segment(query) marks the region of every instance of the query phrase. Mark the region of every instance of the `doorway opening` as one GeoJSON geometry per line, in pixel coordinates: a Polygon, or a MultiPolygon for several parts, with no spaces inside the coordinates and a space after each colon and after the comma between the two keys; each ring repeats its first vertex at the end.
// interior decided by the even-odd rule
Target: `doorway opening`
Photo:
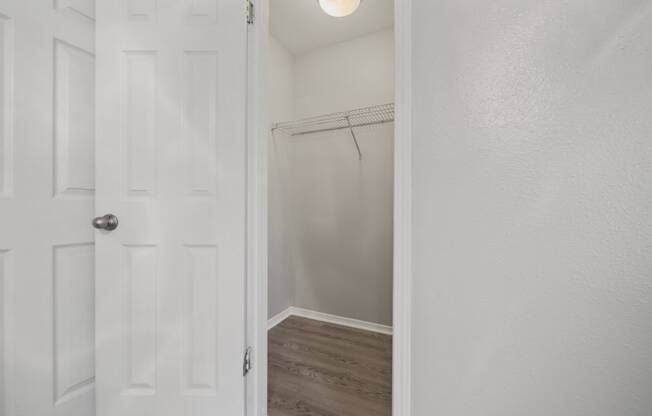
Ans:
{"type": "Polygon", "coordinates": [[[324,12],[317,1],[270,0],[267,59],[267,113],[269,118],[267,164],[268,191],[267,390],[267,410],[269,415],[317,414],[327,409],[339,415],[389,415],[392,411],[392,357],[394,118],[394,6],[392,0],[362,2],[357,10],[345,17],[333,17],[324,12]]]}

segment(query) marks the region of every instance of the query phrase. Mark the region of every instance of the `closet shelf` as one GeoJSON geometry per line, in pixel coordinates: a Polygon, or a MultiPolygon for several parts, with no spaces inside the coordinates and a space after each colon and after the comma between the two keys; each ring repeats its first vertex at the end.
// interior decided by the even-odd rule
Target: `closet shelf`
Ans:
{"type": "Polygon", "coordinates": [[[291,136],[297,136],[315,133],[324,132],[368,126],[387,123],[394,121],[394,103],[379,105],[341,112],[318,116],[293,121],[277,123],[274,124],[272,130],[281,132],[291,136]]]}
{"type": "Polygon", "coordinates": [[[362,153],[355,133],[354,128],[376,125],[392,122],[394,121],[394,103],[379,105],[341,112],[307,118],[299,120],[273,124],[272,133],[279,131],[290,136],[300,136],[314,133],[327,132],[347,129],[349,130],[359,156],[359,160],[362,160],[362,153]]]}

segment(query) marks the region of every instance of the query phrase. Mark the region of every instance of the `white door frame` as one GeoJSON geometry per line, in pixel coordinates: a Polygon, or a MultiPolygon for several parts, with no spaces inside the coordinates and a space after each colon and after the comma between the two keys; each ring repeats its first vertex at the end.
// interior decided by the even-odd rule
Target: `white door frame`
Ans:
{"type": "MultiPolygon", "coordinates": [[[[253,348],[253,369],[246,379],[246,390],[247,416],[267,416],[267,252],[268,208],[267,204],[268,164],[268,145],[271,122],[267,106],[268,66],[269,0],[254,0],[255,12],[255,24],[250,25],[248,43],[247,167],[247,344],[253,348]]],[[[393,416],[411,416],[411,335],[412,223],[412,108],[412,88],[411,55],[412,47],[411,24],[412,0],[394,0],[395,8],[395,113],[394,170],[393,321],[393,416]]]]}

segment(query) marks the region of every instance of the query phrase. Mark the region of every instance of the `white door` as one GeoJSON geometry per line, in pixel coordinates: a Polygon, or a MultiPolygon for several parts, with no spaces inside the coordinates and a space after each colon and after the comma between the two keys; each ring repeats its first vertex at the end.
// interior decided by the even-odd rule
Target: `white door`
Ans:
{"type": "Polygon", "coordinates": [[[92,0],[0,0],[0,416],[88,416],[94,414],[94,234],[89,221],[93,218],[94,190],[94,4],[92,0]]]}
{"type": "Polygon", "coordinates": [[[97,91],[96,214],[115,214],[119,221],[118,229],[96,233],[97,410],[99,416],[165,416],[242,415],[244,410],[244,382],[241,363],[244,349],[245,117],[246,31],[243,0],[97,0],[97,91]]]}

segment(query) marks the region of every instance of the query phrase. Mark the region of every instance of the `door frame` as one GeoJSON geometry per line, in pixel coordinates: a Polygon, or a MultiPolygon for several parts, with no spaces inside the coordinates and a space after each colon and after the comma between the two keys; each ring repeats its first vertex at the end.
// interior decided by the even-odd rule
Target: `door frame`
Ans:
{"type": "MultiPolygon", "coordinates": [[[[249,26],[248,38],[247,89],[247,183],[246,286],[246,344],[253,348],[252,359],[253,367],[246,379],[246,416],[267,416],[267,350],[268,226],[268,147],[271,122],[267,106],[268,66],[269,0],[253,0],[255,13],[255,23],[249,26]]],[[[393,289],[393,362],[392,415],[397,416],[411,416],[411,406],[412,252],[412,36],[411,18],[413,0],[394,0],[394,69],[395,94],[394,175],[393,289]]]]}

